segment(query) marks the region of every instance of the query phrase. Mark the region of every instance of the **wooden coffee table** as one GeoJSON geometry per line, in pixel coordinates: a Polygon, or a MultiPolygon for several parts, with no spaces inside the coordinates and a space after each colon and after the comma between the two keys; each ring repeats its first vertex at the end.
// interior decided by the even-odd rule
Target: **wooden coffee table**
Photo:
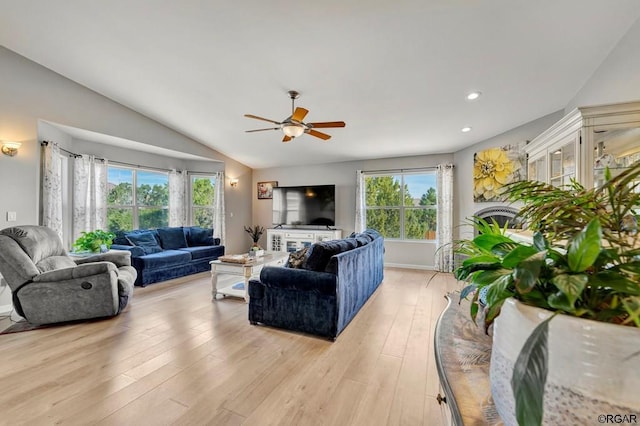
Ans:
{"type": "Polygon", "coordinates": [[[284,252],[267,252],[262,256],[248,263],[233,263],[216,260],[210,262],[211,268],[212,301],[217,300],[217,295],[220,294],[224,297],[229,296],[243,298],[247,302],[249,301],[248,290],[248,284],[250,279],[259,277],[260,272],[264,266],[284,266],[290,253],[284,252]],[[219,289],[217,287],[219,274],[235,275],[243,277],[243,283],[237,283],[230,286],[219,289]]]}

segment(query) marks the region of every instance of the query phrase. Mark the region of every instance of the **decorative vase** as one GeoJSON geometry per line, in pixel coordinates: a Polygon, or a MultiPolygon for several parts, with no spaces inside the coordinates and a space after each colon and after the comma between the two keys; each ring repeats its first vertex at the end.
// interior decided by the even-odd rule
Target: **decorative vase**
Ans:
{"type": "MultiPolygon", "coordinates": [[[[548,339],[548,371],[544,394],[544,411],[543,424],[553,425],[566,424],[597,424],[606,415],[640,413],[640,399],[637,392],[640,387],[640,329],[632,327],[600,322],[559,314],[550,321],[548,339]]],[[[511,383],[514,364],[526,340],[536,326],[554,313],[524,304],[509,298],[504,304],[495,322],[490,370],[491,390],[496,408],[506,426],[516,425],[515,406],[511,383]]]]}

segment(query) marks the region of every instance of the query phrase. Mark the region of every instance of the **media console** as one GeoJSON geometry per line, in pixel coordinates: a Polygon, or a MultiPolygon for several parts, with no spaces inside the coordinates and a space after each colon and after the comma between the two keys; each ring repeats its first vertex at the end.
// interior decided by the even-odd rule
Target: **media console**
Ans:
{"type": "Polygon", "coordinates": [[[267,250],[271,251],[294,252],[316,242],[338,239],[342,238],[342,230],[322,229],[295,229],[277,228],[277,229],[267,229],[267,250]]]}

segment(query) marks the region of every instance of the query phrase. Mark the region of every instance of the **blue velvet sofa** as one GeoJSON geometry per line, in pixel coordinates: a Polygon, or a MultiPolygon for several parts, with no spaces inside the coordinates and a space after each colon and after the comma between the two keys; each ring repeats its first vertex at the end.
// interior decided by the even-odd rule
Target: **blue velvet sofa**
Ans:
{"type": "Polygon", "coordinates": [[[383,268],[384,240],[376,230],[367,230],[361,234],[357,234],[345,239],[315,243],[310,248],[301,269],[286,267],[266,267],[262,269],[259,280],[250,280],[249,285],[249,320],[252,325],[258,323],[321,336],[334,340],[349,323],[383,280],[383,268]]]}
{"type": "Polygon", "coordinates": [[[149,230],[136,230],[123,233],[117,233],[110,248],[131,251],[131,263],[138,273],[135,285],[144,287],[149,284],[210,270],[209,262],[216,259],[220,256],[224,255],[225,249],[220,243],[220,238],[213,238],[212,230],[196,227],[167,227],[149,230]]]}

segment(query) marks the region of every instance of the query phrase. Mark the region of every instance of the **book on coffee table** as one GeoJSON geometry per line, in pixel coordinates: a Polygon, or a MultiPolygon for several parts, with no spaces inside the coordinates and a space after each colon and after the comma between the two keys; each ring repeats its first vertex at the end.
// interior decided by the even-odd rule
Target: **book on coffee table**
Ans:
{"type": "Polygon", "coordinates": [[[251,263],[252,259],[249,258],[247,254],[234,254],[232,255],[225,255],[221,256],[217,259],[221,261],[221,262],[232,263],[244,264],[251,263]]]}

